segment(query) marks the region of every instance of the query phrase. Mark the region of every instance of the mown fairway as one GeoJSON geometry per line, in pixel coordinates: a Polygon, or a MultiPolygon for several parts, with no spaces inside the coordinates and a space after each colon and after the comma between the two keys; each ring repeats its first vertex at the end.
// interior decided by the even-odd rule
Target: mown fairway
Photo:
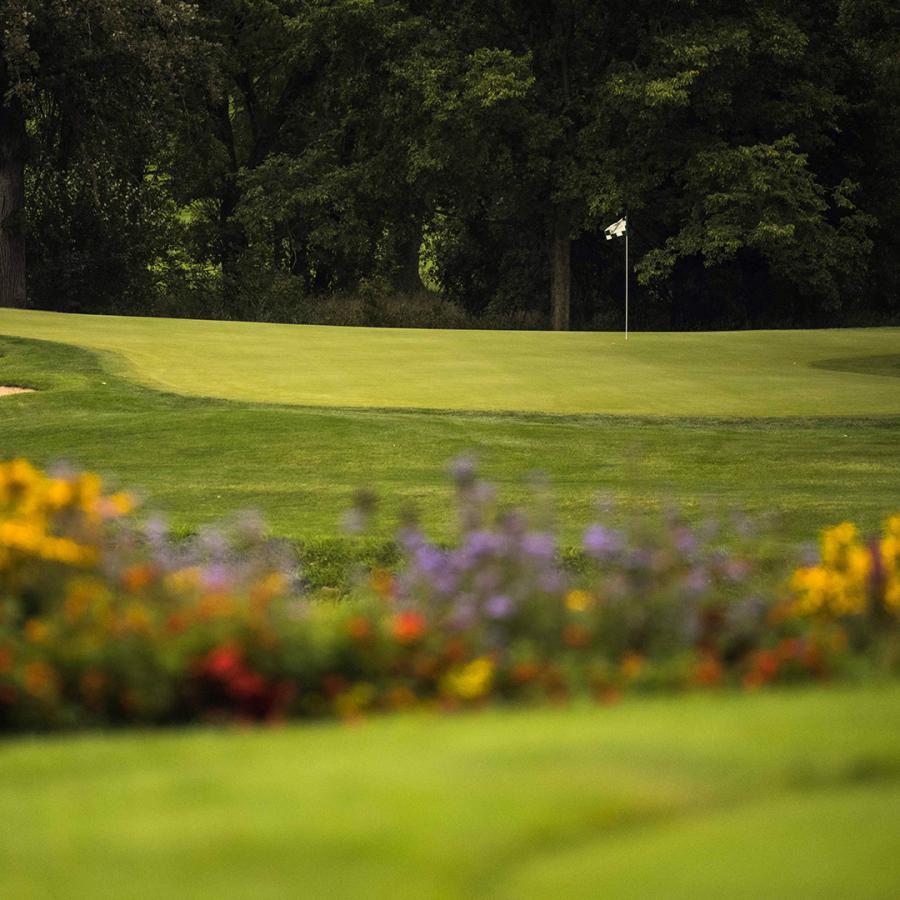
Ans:
{"type": "Polygon", "coordinates": [[[376,331],[71,316],[0,311],[0,334],[19,333],[93,347],[100,355],[58,344],[0,337],[0,383],[31,385],[40,392],[0,399],[0,456],[25,455],[44,464],[60,459],[98,469],[170,513],[175,524],[190,527],[247,506],[263,509],[279,533],[306,540],[333,536],[354,488],[371,484],[386,498],[379,531],[389,535],[395,513],[409,500],[419,505],[432,529],[447,534],[445,465],[454,454],[474,449],[507,500],[522,500],[528,473],[538,468],[549,474],[567,539],[575,540],[601,492],[616,499],[616,515],[628,515],[673,500],[697,518],[709,507],[779,514],[787,540],[811,540],[818,528],[848,516],[870,528],[900,504],[900,367],[900,330],[711,335],[635,335],[625,352],[617,335],[376,331]],[[443,347],[433,378],[406,376],[412,340],[443,347]],[[543,413],[428,411],[384,407],[481,405],[514,408],[539,401],[543,413]],[[341,351],[323,357],[322,334],[343,345],[341,351]],[[560,348],[552,358],[531,351],[542,341],[560,348]],[[253,398],[241,401],[187,396],[193,392],[253,398]],[[594,414],[555,415],[574,406],[596,410],[594,414]],[[819,416],[798,415],[802,397],[819,416]],[[744,396],[749,408],[740,416],[729,414],[744,396]],[[618,363],[599,351],[616,346],[618,363]],[[346,408],[365,399],[373,408],[346,408]],[[605,415],[626,407],[635,415],[605,415]],[[554,390],[567,401],[548,400],[554,390]]]}
{"type": "Polygon", "coordinates": [[[900,874],[895,842],[900,824],[900,689],[881,687],[630,701],[618,707],[473,714],[444,718],[401,717],[369,722],[360,727],[312,726],[251,733],[194,732],[8,741],[0,746],[0,897],[33,898],[287,897],[388,898],[677,898],[894,898],[900,874]]]}

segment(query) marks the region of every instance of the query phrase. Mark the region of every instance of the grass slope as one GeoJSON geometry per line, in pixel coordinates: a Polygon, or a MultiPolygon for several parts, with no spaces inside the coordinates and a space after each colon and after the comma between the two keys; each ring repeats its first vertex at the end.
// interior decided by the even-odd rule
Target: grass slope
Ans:
{"type": "Polygon", "coordinates": [[[40,392],[0,399],[0,458],[23,454],[45,464],[60,459],[97,469],[125,485],[142,489],[150,504],[169,512],[176,525],[193,526],[249,506],[263,510],[279,533],[307,540],[333,536],[354,489],[368,483],[387,498],[380,532],[387,535],[401,504],[415,502],[435,532],[447,534],[450,493],[443,472],[449,457],[475,449],[506,500],[522,500],[526,474],[535,469],[547,471],[570,540],[593,513],[597,491],[615,498],[619,516],[631,515],[671,498],[699,517],[707,505],[781,514],[789,540],[811,540],[817,528],[850,516],[870,528],[900,504],[896,462],[900,419],[775,419],[769,420],[651,419],[587,416],[561,417],[333,409],[207,400],[160,393],[114,375],[92,354],[63,345],[0,337],[0,383],[34,385],[40,392]]]}
{"type": "Polygon", "coordinates": [[[900,414],[900,332],[899,328],[715,333],[639,333],[626,343],[621,334],[464,331],[354,328],[65,315],[41,312],[0,310],[0,334],[54,340],[118,354],[128,373],[145,384],[177,393],[239,400],[335,407],[359,407],[681,416],[855,416],[900,414]]]}
{"type": "Polygon", "coordinates": [[[10,741],[0,745],[0,896],[19,898],[279,898],[289,896],[344,898],[647,898],[890,898],[900,883],[900,859],[895,852],[900,816],[900,688],[895,685],[862,689],[834,688],[743,696],[709,696],[631,701],[616,708],[495,712],[436,719],[405,717],[377,720],[355,728],[332,725],[243,733],[205,731],[10,741]]]}

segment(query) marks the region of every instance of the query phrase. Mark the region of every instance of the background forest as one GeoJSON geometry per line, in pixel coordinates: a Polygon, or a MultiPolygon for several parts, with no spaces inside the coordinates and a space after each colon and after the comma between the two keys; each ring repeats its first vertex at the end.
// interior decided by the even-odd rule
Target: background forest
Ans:
{"type": "Polygon", "coordinates": [[[884,323],[900,318],[900,8],[893,0],[531,0],[3,0],[0,14],[0,304],[72,311],[353,324],[607,328],[622,324],[623,245],[603,240],[603,228],[627,212],[635,271],[633,317],[638,328],[674,329],[884,323]]]}

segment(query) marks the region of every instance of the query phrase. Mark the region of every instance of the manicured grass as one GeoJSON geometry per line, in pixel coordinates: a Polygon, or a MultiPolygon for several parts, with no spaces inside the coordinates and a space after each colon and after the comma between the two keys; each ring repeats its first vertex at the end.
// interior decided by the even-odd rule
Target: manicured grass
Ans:
{"type": "Polygon", "coordinates": [[[671,499],[699,518],[708,507],[779,513],[786,540],[813,540],[818,528],[849,517],[870,529],[900,504],[897,459],[900,418],[731,420],[581,416],[564,417],[331,409],[207,400],[160,393],[114,375],[92,354],[63,345],[0,337],[0,383],[33,384],[40,392],[0,399],[0,457],[24,455],[44,464],[61,459],[96,469],[124,485],[144,490],[149,503],[170,513],[175,524],[191,527],[246,507],[262,508],[279,533],[306,540],[332,537],[355,488],[371,484],[387,499],[378,531],[388,536],[402,503],[417,503],[432,531],[446,536],[453,527],[446,513],[451,495],[444,473],[449,458],[472,449],[482,458],[485,475],[499,483],[503,498],[516,502],[525,498],[527,474],[538,468],[548,473],[568,541],[574,539],[593,513],[598,492],[616,499],[616,516],[632,515],[671,499]]]}
{"type": "Polygon", "coordinates": [[[120,368],[145,384],[176,393],[249,401],[337,407],[411,408],[545,413],[686,416],[859,416],[900,414],[900,337],[899,328],[718,333],[634,334],[627,343],[621,334],[458,331],[321,327],[88,316],[0,310],[0,333],[60,341],[116,354],[120,368]]]}
{"type": "Polygon", "coordinates": [[[619,707],[476,713],[447,718],[397,717],[351,726],[327,725],[258,732],[199,731],[10,741],[0,745],[0,896],[13,898],[279,898],[289,896],[344,898],[721,898],[895,898],[900,877],[896,843],[900,820],[900,687],[883,686],[628,701],[619,707]]]}

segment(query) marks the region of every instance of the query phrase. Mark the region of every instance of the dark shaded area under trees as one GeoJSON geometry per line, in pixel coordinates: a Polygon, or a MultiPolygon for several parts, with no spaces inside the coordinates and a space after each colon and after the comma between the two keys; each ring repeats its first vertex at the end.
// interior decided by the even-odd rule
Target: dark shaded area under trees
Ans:
{"type": "Polygon", "coordinates": [[[900,319],[900,9],[894,0],[679,0],[639,0],[630,4],[586,0],[227,0],[3,0],[0,17],[0,305],[67,310],[297,321],[349,310],[374,324],[402,324],[405,312],[385,313],[394,295],[432,294],[431,307],[455,310],[459,322],[605,329],[622,324],[622,243],[603,241],[603,228],[628,210],[635,267],[633,322],[648,329],[882,323],[900,319]]]}

